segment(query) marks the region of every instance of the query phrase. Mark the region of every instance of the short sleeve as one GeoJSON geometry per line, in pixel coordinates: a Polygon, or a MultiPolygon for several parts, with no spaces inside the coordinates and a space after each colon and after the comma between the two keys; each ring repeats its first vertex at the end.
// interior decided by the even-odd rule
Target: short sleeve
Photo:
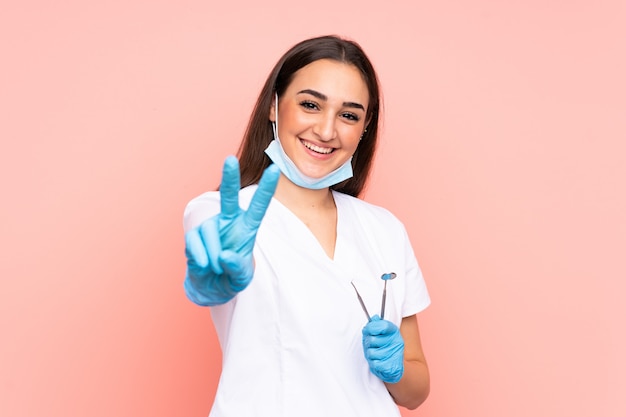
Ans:
{"type": "Polygon", "coordinates": [[[212,192],[207,192],[195,198],[188,203],[185,209],[183,219],[183,225],[185,233],[197,227],[206,220],[220,212],[220,205],[219,192],[211,191],[212,192]]]}
{"type": "Polygon", "coordinates": [[[421,269],[416,258],[406,230],[404,230],[405,248],[406,270],[405,297],[402,308],[402,316],[407,317],[419,313],[428,307],[431,301],[421,269]]]}

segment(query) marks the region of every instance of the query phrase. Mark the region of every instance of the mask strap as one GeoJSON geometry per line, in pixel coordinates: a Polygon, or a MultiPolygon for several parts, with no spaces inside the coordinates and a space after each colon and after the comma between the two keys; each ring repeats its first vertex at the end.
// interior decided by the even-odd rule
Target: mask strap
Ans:
{"type": "Polygon", "coordinates": [[[276,91],[275,96],[275,120],[276,121],[272,122],[272,126],[274,135],[274,138],[278,140],[278,132],[277,128],[278,122],[278,95],[276,91]]]}

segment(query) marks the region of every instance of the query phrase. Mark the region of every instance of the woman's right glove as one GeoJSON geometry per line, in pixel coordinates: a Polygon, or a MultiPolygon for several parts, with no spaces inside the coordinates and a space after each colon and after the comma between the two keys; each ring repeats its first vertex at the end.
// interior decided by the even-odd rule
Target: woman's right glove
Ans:
{"type": "Polygon", "coordinates": [[[404,369],[404,342],[398,327],[392,322],[382,319],[378,315],[374,315],[368,324],[363,327],[362,332],[363,337],[362,340],[365,357],[369,365],[371,372],[383,381],[387,383],[396,383],[401,379],[404,369]]]}
{"type": "Polygon", "coordinates": [[[184,286],[188,298],[194,303],[205,306],[211,306],[226,303],[251,282],[254,270],[252,253],[257,232],[268,206],[275,191],[280,173],[278,168],[272,165],[265,170],[249,206],[247,211],[242,210],[239,204],[240,176],[238,160],[233,155],[225,160],[220,188],[221,212],[185,234],[185,252],[187,259],[187,268],[184,286]]]}

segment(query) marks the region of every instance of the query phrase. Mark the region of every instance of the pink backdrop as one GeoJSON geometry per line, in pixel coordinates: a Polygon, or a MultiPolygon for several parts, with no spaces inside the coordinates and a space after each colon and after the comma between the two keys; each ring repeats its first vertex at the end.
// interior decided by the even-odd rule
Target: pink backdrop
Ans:
{"type": "Polygon", "coordinates": [[[386,115],[383,142],[366,199],[389,208],[407,224],[434,302],[420,317],[424,344],[432,372],[432,395],[421,408],[404,416],[548,417],[626,416],[626,367],[623,352],[626,234],[626,121],[626,6],[622,0],[497,2],[493,1],[405,1],[400,4],[348,0],[239,2],[121,0],[104,2],[26,0],[2,5],[0,16],[0,115],[2,203],[0,207],[0,416],[207,416],[219,372],[219,354],[208,311],[186,301],[182,288],[183,272],[182,211],[188,199],[217,185],[223,157],[235,151],[261,83],[280,54],[298,40],[334,32],[360,41],[379,69],[385,95],[386,115]]]}

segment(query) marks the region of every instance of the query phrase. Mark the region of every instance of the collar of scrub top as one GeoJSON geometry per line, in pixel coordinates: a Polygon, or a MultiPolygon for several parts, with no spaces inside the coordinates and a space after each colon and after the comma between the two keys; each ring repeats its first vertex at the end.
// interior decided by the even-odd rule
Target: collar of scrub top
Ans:
{"type": "MultiPolygon", "coordinates": [[[[393,272],[389,273],[382,274],[381,279],[385,281],[382,297],[381,308],[381,313],[380,318],[384,319],[385,308],[386,304],[386,293],[387,281],[391,280],[396,278],[397,274],[393,272]]],[[[352,285],[356,293],[359,302],[368,320],[368,322],[372,322],[371,316],[368,311],[362,298],[353,282],[351,282],[351,286],[352,285]]]]}

